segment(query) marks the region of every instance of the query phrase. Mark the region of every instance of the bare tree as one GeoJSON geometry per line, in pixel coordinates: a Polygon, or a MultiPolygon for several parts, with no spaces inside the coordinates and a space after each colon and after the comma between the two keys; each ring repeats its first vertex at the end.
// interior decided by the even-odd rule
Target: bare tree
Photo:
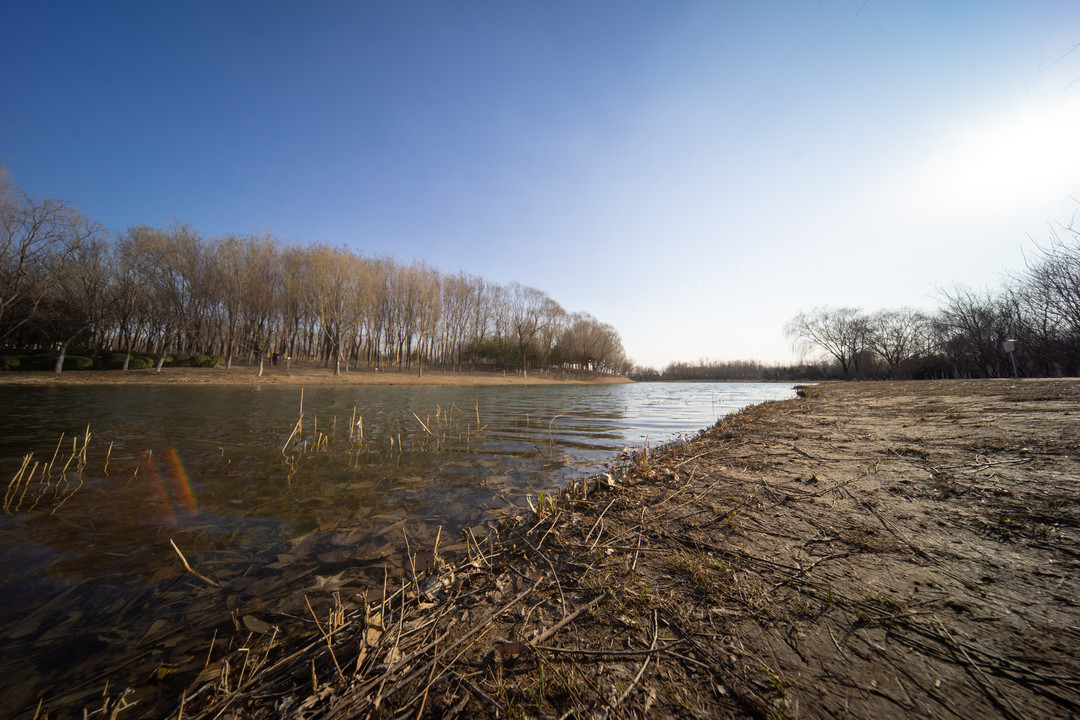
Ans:
{"type": "Polygon", "coordinates": [[[356,301],[359,276],[356,257],[350,252],[342,248],[331,248],[327,246],[315,246],[306,253],[307,267],[303,285],[305,301],[325,341],[324,354],[327,366],[333,357],[335,377],[342,372],[342,341],[346,326],[350,327],[355,320],[358,305],[356,301]]]}
{"type": "MultiPolygon", "coordinates": [[[[223,355],[228,368],[241,352],[261,362],[267,353],[281,350],[291,357],[322,358],[340,374],[352,362],[436,363],[459,366],[465,353],[485,364],[528,367],[550,363],[568,328],[568,316],[558,303],[540,290],[515,283],[505,287],[468,275],[447,276],[419,261],[404,266],[390,258],[367,259],[345,249],[283,247],[273,236],[230,236],[206,242],[193,227],[178,222],[163,228],[135,226],[111,238],[63,201],[34,199],[10,182],[0,166],[0,343],[60,347],[59,370],[68,347],[82,339],[125,351],[125,371],[135,350],[159,354],[158,372],[170,353],[223,355]]],[[[625,361],[615,329],[590,319],[589,331],[595,336],[583,364],[607,369],[625,361]]]]}
{"type": "Polygon", "coordinates": [[[211,265],[216,273],[219,303],[223,316],[224,352],[226,369],[231,369],[234,357],[235,344],[242,312],[242,304],[251,269],[246,256],[246,238],[232,235],[217,240],[210,246],[209,251],[213,259],[211,265]]]}
{"type": "Polygon", "coordinates": [[[544,309],[546,321],[540,328],[537,337],[538,359],[541,366],[548,365],[552,356],[556,349],[559,339],[566,329],[569,321],[569,316],[561,306],[551,298],[547,298],[544,309]]]}
{"type": "Polygon", "coordinates": [[[1045,246],[1035,242],[1035,257],[1026,258],[1026,270],[1021,276],[1022,287],[1019,292],[1025,315],[1031,321],[1025,329],[1031,331],[1034,336],[1024,343],[1025,352],[1040,351],[1039,359],[1048,373],[1052,365],[1074,374],[1080,371],[1080,230],[1073,225],[1052,227],[1050,241],[1045,246]]]}
{"type": "Polygon", "coordinates": [[[149,315],[148,292],[154,271],[161,263],[166,249],[158,240],[154,229],[144,226],[136,226],[129,229],[115,241],[112,250],[112,294],[110,300],[116,325],[115,331],[121,348],[126,352],[122,370],[128,370],[138,327],[145,327],[149,315]]]}
{"type": "Polygon", "coordinates": [[[281,326],[280,347],[284,355],[286,370],[291,366],[292,358],[297,355],[302,328],[305,323],[306,307],[304,287],[305,250],[300,248],[287,247],[281,250],[282,284],[277,300],[279,322],[281,326]]]}
{"type": "Polygon", "coordinates": [[[442,313],[441,273],[423,263],[414,263],[410,267],[415,296],[415,321],[418,363],[422,363],[432,355],[442,313]]]}
{"type": "Polygon", "coordinates": [[[199,348],[201,331],[207,323],[208,298],[212,283],[208,278],[204,244],[196,231],[189,225],[175,223],[168,229],[147,229],[141,239],[149,256],[155,259],[145,288],[148,293],[148,318],[155,349],[159,354],[156,371],[160,372],[167,356],[171,350],[187,346],[199,348]]]}
{"type": "Polygon", "coordinates": [[[1042,376],[1058,375],[1067,372],[1075,375],[1080,369],[1080,337],[1070,333],[1057,312],[1052,309],[1055,301],[1052,290],[1043,282],[1031,282],[1022,276],[1010,290],[1010,303],[1015,306],[1015,312],[1019,319],[1019,325],[1015,338],[1018,342],[1017,353],[1034,374],[1042,376]]]}
{"type": "Polygon", "coordinates": [[[858,371],[861,357],[867,348],[868,330],[866,318],[861,309],[848,307],[835,308],[819,307],[808,313],[801,313],[790,320],[785,327],[785,334],[799,352],[805,355],[820,350],[838,361],[845,378],[849,378],[851,369],[858,371]]]}
{"type": "Polygon", "coordinates": [[[943,304],[935,318],[935,324],[940,343],[953,366],[953,372],[956,377],[978,376],[997,377],[1012,373],[1011,363],[1002,348],[1003,341],[1014,333],[1018,323],[1016,318],[1002,294],[994,294],[988,290],[980,293],[958,286],[949,291],[942,291],[943,304]]]}
{"type": "Polygon", "coordinates": [[[248,340],[248,346],[258,359],[258,375],[262,377],[266,353],[271,351],[273,333],[279,323],[275,298],[285,293],[285,275],[281,268],[280,257],[277,241],[269,236],[246,238],[243,247],[243,261],[246,268],[247,280],[243,286],[239,305],[242,318],[244,335],[248,340]]]}
{"type": "Polygon", "coordinates": [[[71,235],[84,219],[67,203],[52,199],[37,200],[9,181],[6,169],[0,166],[0,344],[5,344],[28,323],[35,319],[40,305],[50,291],[51,285],[50,273],[58,271],[63,254],[72,250],[71,235]]]}
{"type": "Polygon", "coordinates": [[[546,324],[552,320],[553,310],[547,295],[541,291],[515,282],[507,288],[507,304],[509,328],[517,345],[523,373],[527,372],[527,360],[528,350],[546,324]]]}
{"type": "Polygon", "coordinates": [[[927,339],[931,333],[930,318],[923,313],[912,308],[903,308],[896,310],[883,310],[873,314],[866,318],[868,328],[867,343],[870,349],[877,353],[888,365],[891,376],[895,376],[902,371],[903,366],[922,354],[927,346],[927,339]]]}
{"type": "Polygon", "coordinates": [[[369,367],[373,365],[378,368],[383,355],[384,343],[389,336],[390,315],[390,286],[394,262],[387,258],[367,259],[360,268],[362,275],[357,297],[359,317],[359,330],[363,333],[364,347],[363,354],[369,367]]]}
{"type": "Polygon", "coordinates": [[[606,353],[605,344],[608,340],[607,335],[608,328],[587,313],[575,313],[570,317],[566,328],[560,337],[558,354],[562,360],[573,368],[588,370],[596,368],[606,353]]]}
{"type": "Polygon", "coordinates": [[[49,339],[54,340],[59,350],[54,369],[56,373],[62,372],[65,356],[70,345],[92,327],[102,325],[102,319],[110,310],[109,304],[110,278],[107,256],[104,245],[104,230],[96,223],[78,215],[72,216],[65,244],[54,252],[50,253],[46,262],[49,278],[45,298],[41,305],[47,312],[40,313],[38,321],[49,339]]]}
{"type": "Polygon", "coordinates": [[[481,299],[482,281],[463,273],[457,275],[444,277],[440,283],[442,312],[440,318],[442,345],[441,354],[445,362],[458,366],[461,362],[461,353],[468,337],[471,321],[475,314],[477,306],[481,299]]]}

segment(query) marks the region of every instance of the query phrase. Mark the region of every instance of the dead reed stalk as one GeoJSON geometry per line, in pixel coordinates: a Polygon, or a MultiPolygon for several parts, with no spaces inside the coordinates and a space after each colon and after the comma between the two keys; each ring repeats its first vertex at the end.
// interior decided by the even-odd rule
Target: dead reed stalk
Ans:
{"type": "Polygon", "coordinates": [[[196,571],[191,567],[186,558],[174,541],[170,538],[169,542],[178,556],[184,568],[190,573],[213,587],[221,588],[220,584],[196,571]]]}

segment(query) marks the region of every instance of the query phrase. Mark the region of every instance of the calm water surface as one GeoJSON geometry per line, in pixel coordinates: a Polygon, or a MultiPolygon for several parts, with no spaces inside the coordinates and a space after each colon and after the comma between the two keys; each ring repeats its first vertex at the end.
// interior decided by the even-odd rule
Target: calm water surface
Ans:
{"type": "Polygon", "coordinates": [[[441,526],[441,548],[461,549],[461,533],[526,505],[525,495],[553,490],[603,469],[622,448],[672,441],[748,404],[795,396],[790,384],[655,384],[584,386],[460,387],[360,387],[306,390],[295,388],[147,387],[0,387],[0,485],[6,488],[0,522],[0,691],[10,708],[34,707],[42,695],[62,708],[100,691],[105,680],[133,682],[156,667],[173,667],[206,652],[212,632],[229,633],[243,612],[288,613],[303,596],[329,589],[352,594],[382,583],[385,570],[400,573],[406,536],[412,549],[431,547],[441,526]],[[222,586],[214,589],[185,572],[169,541],[174,541],[195,568],[222,586]],[[302,416],[300,432],[285,446],[302,416]]]}

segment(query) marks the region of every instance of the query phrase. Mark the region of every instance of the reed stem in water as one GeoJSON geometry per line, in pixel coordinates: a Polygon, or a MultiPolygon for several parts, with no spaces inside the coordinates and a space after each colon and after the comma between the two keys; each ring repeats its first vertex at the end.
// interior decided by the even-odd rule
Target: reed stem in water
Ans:
{"type": "Polygon", "coordinates": [[[220,584],[213,580],[197,572],[191,567],[186,558],[174,541],[170,538],[170,543],[187,571],[213,587],[220,587],[220,584]]]}

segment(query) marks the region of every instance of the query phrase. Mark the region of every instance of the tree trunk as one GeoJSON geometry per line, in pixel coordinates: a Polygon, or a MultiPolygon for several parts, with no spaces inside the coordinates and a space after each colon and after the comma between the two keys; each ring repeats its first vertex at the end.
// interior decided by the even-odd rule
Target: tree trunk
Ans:
{"type": "Polygon", "coordinates": [[[162,347],[161,353],[155,367],[155,373],[160,373],[166,356],[168,352],[169,347],[169,343],[164,343],[162,347]]]}
{"type": "Polygon", "coordinates": [[[63,364],[66,352],[67,342],[61,345],[54,369],[54,373],[60,374],[63,368],[63,364]]]}
{"type": "Polygon", "coordinates": [[[334,373],[335,377],[340,376],[341,372],[341,349],[340,334],[335,334],[333,351],[335,362],[335,369],[334,373]]]}

